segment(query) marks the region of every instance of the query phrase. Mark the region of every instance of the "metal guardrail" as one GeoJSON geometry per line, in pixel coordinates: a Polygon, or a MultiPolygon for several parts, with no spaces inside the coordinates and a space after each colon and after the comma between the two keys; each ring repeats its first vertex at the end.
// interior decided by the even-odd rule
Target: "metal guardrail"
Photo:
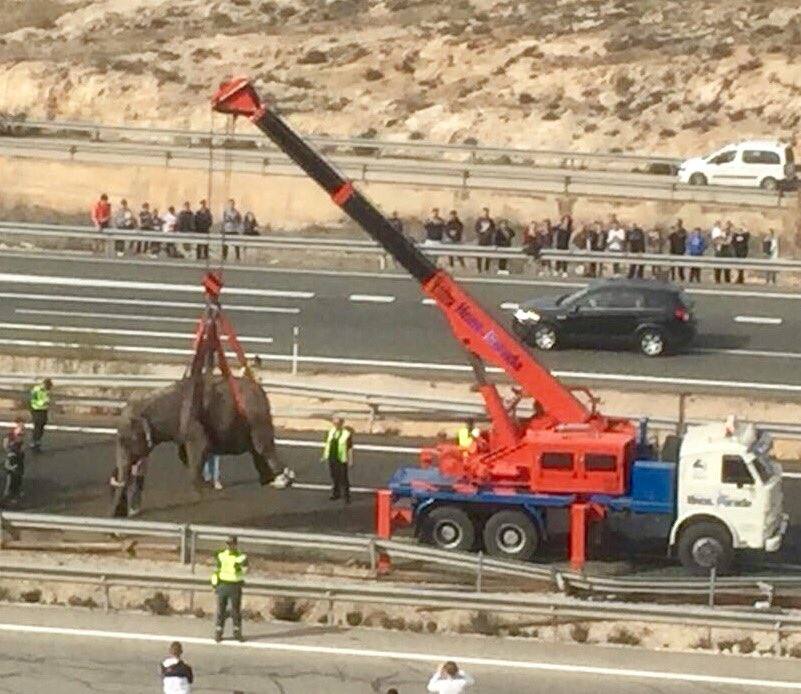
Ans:
{"type": "MultiPolygon", "coordinates": [[[[775,609],[763,612],[746,609],[638,604],[620,602],[590,603],[568,598],[539,597],[518,593],[476,592],[433,589],[424,585],[397,586],[349,583],[341,581],[282,580],[251,577],[247,583],[248,595],[290,598],[321,601],[332,605],[336,602],[406,606],[436,610],[462,610],[523,615],[541,618],[554,625],[567,621],[631,621],[691,625],[712,628],[737,628],[774,632],[778,637],[801,630],[801,615],[791,611],[775,609]]],[[[208,579],[189,575],[160,572],[140,572],[114,571],[39,565],[1,565],[0,579],[81,583],[100,587],[104,592],[106,609],[110,608],[110,588],[151,588],[163,591],[209,592],[208,579]]],[[[333,616],[329,610],[327,621],[333,625],[333,616]]]]}
{"type": "MultiPolygon", "coordinates": [[[[110,229],[99,232],[92,228],[63,225],[36,224],[19,222],[0,222],[0,237],[47,238],[92,243],[103,242],[112,248],[112,241],[207,244],[216,249],[224,245],[234,247],[308,252],[313,251],[337,252],[380,256],[384,265],[387,253],[376,242],[359,239],[335,239],[320,237],[260,236],[227,235],[223,238],[219,233],[208,235],[134,231],[110,229]]],[[[578,263],[649,265],[668,268],[672,267],[727,268],[762,272],[791,273],[801,272],[801,259],[723,258],[704,256],[681,256],[647,253],[617,253],[571,250],[544,249],[540,256],[542,260],[578,263]]],[[[425,254],[435,257],[491,258],[524,261],[533,259],[520,247],[479,246],[474,244],[426,243],[417,245],[425,254]]]]}
{"type": "MultiPolygon", "coordinates": [[[[426,141],[385,141],[361,137],[338,137],[307,135],[303,139],[322,149],[336,148],[346,150],[368,151],[377,157],[388,153],[393,156],[403,153],[409,153],[416,158],[427,159],[433,154],[455,154],[473,160],[502,157],[512,162],[519,161],[532,165],[545,159],[560,162],[563,166],[578,167],[587,162],[612,162],[630,166],[657,164],[676,167],[683,161],[679,158],[661,155],[638,155],[622,153],[602,153],[493,147],[463,144],[445,144],[426,141]]],[[[58,136],[79,135],[92,141],[115,141],[187,143],[206,148],[211,141],[215,147],[224,148],[226,144],[278,151],[270,141],[254,135],[179,129],[149,128],[68,122],[38,121],[22,121],[11,118],[0,118],[0,132],[18,137],[35,137],[47,133],[58,136]]]]}
{"type": "MultiPolygon", "coordinates": [[[[770,603],[778,589],[791,590],[801,588],[801,574],[718,577],[711,581],[703,578],[673,578],[597,577],[560,570],[551,566],[500,560],[478,554],[445,551],[409,542],[386,540],[364,535],[349,536],[264,530],[219,526],[155,522],[0,511],[0,548],[7,545],[9,536],[22,530],[73,532],[131,537],[151,537],[176,541],[179,547],[178,560],[196,571],[199,542],[220,544],[229,535],[237,535],[241,546],[254,549],[266,546],[325,551],[365,557],[375,573],[379,554],[387,554],[395,561],[402,559],[467,572],[475,576],[476,590],[472,597],[477,600],[492,599],[492,595],[481,591],[484,576],[495,576],[543,582],[559,590],[570,592],[578,590],[596,594],[628,594],[661,596],[709,596],[712,605],[715,595],[767,597],[770,603]]],[[[338,583],[326,588],[343,600],[357,600],[338,583]]],[[[182,575],[183,585],[208,588],[207,580],[182,575]]],[[[516,594],[508,606],[542,602],[523,594],[516,594]]],[[[360,586],[355,591],[364,591],[371,597],[380,596],[385,589],[360,586]]],[[[12,569],[6,562],[0,562],[0,578],[12,569]]],[[[471,609],[458,601],[452,604],[455,609],[471,609]]],[[[760,620],[772,615],[755,612],[755,619],[760,620]]],[[[304,591],[296,580],[288,584],[304,591]]],[[[249,588],[254,588],[253,580],[248,581],[249,588]]],[[[305,597],[305,593],[290,594],[305,597]]],[[[628,604],[627,610],[637,610],[628,604]]],[[[797,618],[801,626],[801,613],[797,618]]]]}
{"type": "MultiPolygon", "coordinates": [[[[292,396],[329,400],[333,399],[362,404],[369,408],[372,420],[379,415],[381,409],[443,413],[456,417],[472,416],[479,418],[486,417],[486,409],[480,400],[438,399],[359,390],[337,388],[271,379],[260,379],[261,384],[271,393],[280,393],[292,396]]],[[[118,390],[159,388],[174,382],[176,378],[125,374],[105,375],[99,376],[79,374],[48,374],[59,386],[108,388],[118,390]]],[[[0,374],[0,395],[23,398],[27,398],[27,390],[9,390],[9,386],[29,385],[37,379],[37,374],[0,374]]],[[[768,422],[754,422],[757,427],[772,434],[775,438],[783,440],[801,440],[801,425],[788,423],[768,422]]],[[[678,418],[648,417],[649,426],[657,429],[675,431],[686,426],[709,423],[713,420],[688,418],[680,411],[678,418]]],[[[103,399],[67,395],[68,402],[86,406],[106,406],[112,408],[121,408],[125,402],[110,398],[103,399]]],[[[627,417],[636,422],[642,415],[617,414],[612,416],[627,417]]],[[[522,406],[518,408],[519,415],[531,414],[531,408],[522,406]]]]}
{"type": "MultiPolygon", "coordinates": [[[[776,191],[726,186],[695,186],[681,183],[669,176],[634,175],[630,173],[598,172],[506,166],[502,168],[470,163],[414,162],[351,157],[333,154],[332,161],[348,179],[365,183],[386,183],[463,190],[490,190],[526,194],[532,193],[583,197],[705,203],[737,208],[780,209],[794,204],[794,199],[776,191]]],[[[210,158],[208,149],[182,145],[117,142],[100,143],[69,139],[0,137],[0,152],[10,156],[124,165],[153,165],[176,169],[197,168],[281,176],[306,176],[283,153],[253,149],[224,149],[224,157],[210,158]]]]}

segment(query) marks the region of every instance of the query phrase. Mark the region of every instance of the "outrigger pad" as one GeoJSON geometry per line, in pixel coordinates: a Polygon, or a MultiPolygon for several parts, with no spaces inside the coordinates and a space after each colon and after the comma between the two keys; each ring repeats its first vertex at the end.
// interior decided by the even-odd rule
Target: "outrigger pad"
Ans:
{"type": "Polygon", "coordinates": [[[290,487],[293,485],[296,477],[295,472],[289,468],[285,468],[271,483],[271,486],[278,489],[282,489],[290,487]]]}

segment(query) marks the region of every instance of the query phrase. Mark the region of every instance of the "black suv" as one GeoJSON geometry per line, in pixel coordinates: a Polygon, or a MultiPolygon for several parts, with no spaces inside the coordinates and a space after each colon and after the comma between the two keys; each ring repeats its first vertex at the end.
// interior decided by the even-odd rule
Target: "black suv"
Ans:
{"type": "Polygon", "coordinates": [[[537,299],[521,304],[514,314],[513,329],[525,342],[544,350],[554,349],[557,345],[578,344],[586,346],[634,346],[646,356],[655,357],[690,343],[695,336],[697,327],[691,304],[680,288],[670,283],[653,280],[621,280],[597,280],[581,290],[555,298],[537,299]]]}

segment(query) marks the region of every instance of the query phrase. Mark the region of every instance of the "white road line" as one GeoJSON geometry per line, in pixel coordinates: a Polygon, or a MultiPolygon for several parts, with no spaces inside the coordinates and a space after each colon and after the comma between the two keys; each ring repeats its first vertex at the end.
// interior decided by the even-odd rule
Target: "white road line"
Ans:
{"type": "Polygon", "coordinates": [[[387,303],[391,303],[395,301],[395,296],[389,295],[352,294],[351,294],[348,297],[351,302],[387,303]]]}
{"type": "Polygon", "coordinates": [[[425,298],[420,302],[424,305],[436,305],[436,301],[433,299],[429,298],[425,298]]]}
{"type": "Polygon", "coordinates": [[[516,310],[519,308],[519,304],[514,302],[503,302],[505,303],[501,303],[500,308],[504,310],[516,310]]]}
{"type": "Polygon", "coordinates": [[[291,653],[309,655],[401,661],[405,662],[438,663],[450,660],[469,666],[532,671],[587,675],[612,678],[686,682],[735,687],[801,690],[801,682],[712,675],[684,672],[609,667],[510,659],[479,657],[455,653],[442,654],[314,645],[308,644],[252,640],[244,642],[226,641],[218,644],[213,639],[183,635],[152,634],[140,632],[126,632],[106,630],[0,623],[0,631],[15,634],[33,634],[49,636],[75,637],[82,640],[91,638],[112,640],[166,643],[176,641],[195,646],[207,646],[216,650],[226,648],[291,653]]]}
{"type": "MultiPolygon", "coordinates": [[[[12,323],[0,322],[0,329],[64,333],[74,333],[94,335],[131,336],[150,337],[174,339],[190,339],[194,338],[194,333],[184,333],[160,331],[148,331],[128,329],[122,329],[64,326],[37,324],[12,323]]],[[[245,343],[271,344],[274,338],[268,337],[238,336],[239,341],[245,343]]]]}
{"type": "Polygon", "coordinates": [[[722,354],[738,356],[743,356],[764,357],[778,359],[801,359],[801,353],[780,351],[764,350],[728,349],[706,349],[700,348],[692,350],[692,353],[722,354]]]}
{"type": "MultiPolygon", "coordinates": [[[[202,291],[200,284],[180,284],[103,279],[57,276],[34,275],[7,273],[0,273],[0,282],[16,284],[34,284],[40,286],[67,286],[71,287],[121,289],[168,292],[185,292],[198,293],[202,291]]],[[[262,289],[235,287],[224,287],[223,294],[230,295],[278,297],[300,299],[310,299],[315,296],[313,292],[262,289]]]]}
{"type": "MultiPolygon", "coordinates": [[[[33,294],[9,292],[0,292],[0,298],[16,299],[30,301],[102,304],[133,306],[203,309],[206,305],[201,302],[186,302],[164,301],[149,299],[124,299],[105,297],[91,297],[72,295],[33,294]]],[[[225,308],[226,313],[234,311],[268,313],[291,314],[299,314],[301,309],[292,307],[268,307],[239,305],[226,303],[225,308]]]]}
{"type": "Polygon", "coordinates": [[[55,310],[25,309],[15,308],[15,314],[70,317],[98,318],[104,320],[141,320],[149,322],[164,322],[198,324],[198,318],[167,317],[124,313],[119,314],[103,313],[60,311],[55,310]]]}
{"type": "Polygon", "coordinates": [[[781,325],[784,319],[776,317],[754,316],[738,315],[734,317],[734,321],[738,323],[760,324],[771,325],[781,325]]]}

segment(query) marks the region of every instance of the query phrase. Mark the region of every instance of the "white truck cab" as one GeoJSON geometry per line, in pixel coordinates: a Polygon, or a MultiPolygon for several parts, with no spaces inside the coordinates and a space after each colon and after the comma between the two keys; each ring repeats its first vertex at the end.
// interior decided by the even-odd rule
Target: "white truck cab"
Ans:
{"type": "Polygon", "coordinates": [[[683,438],[679,451],[677,481],[676,518],[671,530],[669,545],[686,567],[698,574],[708,573],[713,566],[723,573],[731,564],[735,550],[748,548],[772,552],[778,550],[788,525],[788,514],[783,512],[782,470],[771,458],[772,441],[768,432],[759,434],[752,424],[739,423],[731,416],[726,422],[691,427],[683,438]]]}

